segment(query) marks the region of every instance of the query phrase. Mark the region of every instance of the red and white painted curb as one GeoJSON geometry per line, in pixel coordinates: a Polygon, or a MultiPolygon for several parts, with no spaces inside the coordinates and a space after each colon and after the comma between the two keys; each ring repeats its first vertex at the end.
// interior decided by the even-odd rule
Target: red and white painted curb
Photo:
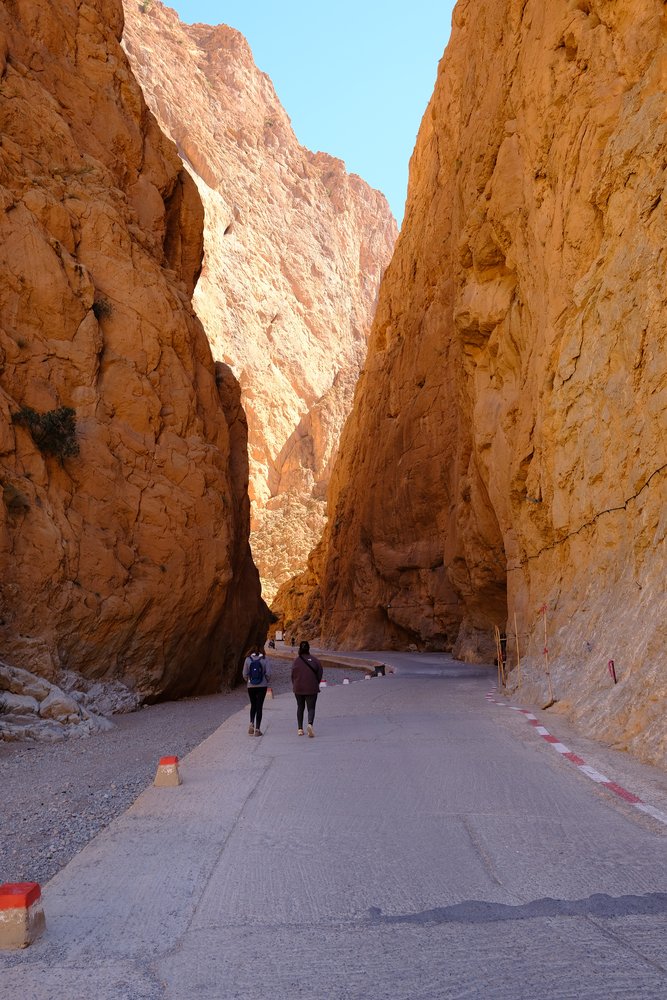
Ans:
{"type": "Polygon", "coordinates": [[[585,760],[573,752],[549,732],[529,710],[509,705],[497,700],[494,692],[488,692],[486,696],[487,701],[506,707],[523,715],[539,736],[546,742],[558,753],[580,769],[589,779],[606,788],[642,812],[651,816],[667,826],[667,814],[644,802],[636,795],[587,764],[585,760]]]}

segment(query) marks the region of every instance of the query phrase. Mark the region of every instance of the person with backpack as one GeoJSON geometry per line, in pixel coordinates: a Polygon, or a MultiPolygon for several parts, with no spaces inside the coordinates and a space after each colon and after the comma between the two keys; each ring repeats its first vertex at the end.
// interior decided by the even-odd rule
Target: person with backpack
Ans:
{"type": "Polygon", "coordinates": [[[243,678],[246,682],[250,701],[250,723],[247,734],[258,737],[262,736],[261,725],[263,705],[271,676],[271,672],[263,649],[256,645],[250,651],[244,662],[243,671],[243,678]]]}
{"type": "Polygon", "coordinates": [[[291,673],[293,690],[297,703],[297,713],[298,735],[304,735],[303,725],[304,713],[307,706],[308,717],[307,732],[310,739],[315,736],[313,727],[317,697],[319,693],[319,685],[323,675],[323,669],[318,659],[310,654],[310,649],[308,641],[301,641],[298,656],[294,659],[291,673]]]}

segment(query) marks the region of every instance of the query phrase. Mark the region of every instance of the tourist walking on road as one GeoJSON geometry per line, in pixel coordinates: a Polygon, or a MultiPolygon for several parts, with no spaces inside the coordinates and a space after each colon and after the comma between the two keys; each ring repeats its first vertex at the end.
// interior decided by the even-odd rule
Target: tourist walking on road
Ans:
{"type": "Polygon", "coordinates": [[[303,725],[304,711],[307,706],[308,718],[307,732],[311,739],[315,735],[313,727],[317,697],[319,692],[319,685],[323,675],[323,669],[318,659],[310,654],[310,649],[308,641],[302,641],[299,646],[299,652],[293,663],[291,676],[293,689],[297,703],[297,713],[298,735],[304,735],[303,725]]]}
{"type": "Polygon", "coordinates": [[[271,678],[271,672],[263,650],[258,646],[254,646],[244,661],[243,672],[243,678],[246,680],[250,702],[250,723],[247,734],[258,737],[262,736],[261,727],[263,705],[266,695],[269,682],[271,678]]]}

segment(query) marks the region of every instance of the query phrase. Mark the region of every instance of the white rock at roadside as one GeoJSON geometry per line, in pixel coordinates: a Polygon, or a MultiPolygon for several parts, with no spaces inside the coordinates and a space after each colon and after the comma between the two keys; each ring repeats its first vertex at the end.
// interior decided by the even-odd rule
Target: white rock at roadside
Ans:
{"type": "Polygon", "coordinates": [[[51,686],[48,681],[25,670],[13,667],[0,660],[0,692],[10,692],[21,695],[30,696],[38,701],[44,699],[48,694],[51,686]]]}
{"type": "Polygon", "coordinates": [[[59,687],[78,703],[94,714],[107,716],[135,711],[140,705],[140,699],[130,688],[118,681],[92,681],[73,671],[63,671],[59,677],[59,687]]]}
{"type": "Polygon", "coordinates": [[[87,714],[83,708],[58,688],[54,686],[47,697],[39,704],[39,713],[42,718],[48,718],[63,722],[76,722],[83,718],[87,714]]]}
{"type": "MultiPolygon", "coordinates": [[[[59,687],[25,670],[10,666],[0,660],[0,739],[8,741],[25,740],[35,740],[51,742],[72,737],[86,736],[113,728],[112,722],[92,712],[73,693],[66,693],[59,687]]],[[[117,704],[123,703],[123,694],[126,702],[133,697],[129,691],[118,692],[113,688],[117,704]]],[[[106,686],[96,684],[98,698],[101,702],[106,686]]],[[[90,699],[90,693],[77,692],[82,700],[90,699]]],[[[114,699],[107,699],[107,704],[112,704],[114,699]]]]}
{"type": "Polygon", "coordinates": [[[35,698],[28,695],[17,694],[9,691],[1,694],[5,713],[10,713],[16,716],[36,715],[39,711],[39,703],[35,698]]]}

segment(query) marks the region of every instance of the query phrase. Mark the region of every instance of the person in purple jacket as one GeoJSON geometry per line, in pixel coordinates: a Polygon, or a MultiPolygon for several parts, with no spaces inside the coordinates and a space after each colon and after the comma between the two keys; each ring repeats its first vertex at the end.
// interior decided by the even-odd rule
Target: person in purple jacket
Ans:
{"type": "Polygon", "coordinates": [[[323,675],[323,669],[318,659],[310,654],[310,649],[308,641],[302,641],[299,646],[299,652],[293,663],[291,675],[293,690],[297,703],[297,713],[298,735],[304,735],[303,725],[304,713],[307,706],[308,717],[307,732],[312,739],[315,735],[313,727],[317,697],[319,693],[319,685],[323,675]]]}

